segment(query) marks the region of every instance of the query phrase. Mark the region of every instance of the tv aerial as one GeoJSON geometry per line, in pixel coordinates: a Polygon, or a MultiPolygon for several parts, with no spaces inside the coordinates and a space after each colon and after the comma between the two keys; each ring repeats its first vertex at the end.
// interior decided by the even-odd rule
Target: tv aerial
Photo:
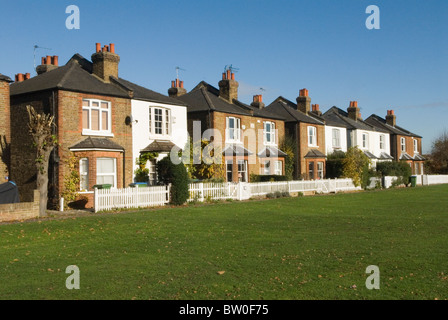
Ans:
{"type": "Polygon", "coordinates": [[[34,45],[33,55],[34,57],[34,70],[36,70],[36,50],[39,49],[52,50],[51,48],[47,48],[38,46],[39,45],[34,45]]]}
{"type": "Polygon", "coordinates": [[[224,73],[225,72],[228,70],[229,70],[233,73],[238,72],[239,70],[239,68],[233,67],[233,66],[231,63],[230,65],[226,65],[224,69],[224,73]]]}
{"type": "Polygon", "coordinates": [[[186,71],[186,70],[181,68],[178,66],[174,69],[176,69],[176,78],[179,79],[179,71],[181,70],[182,71],[186,71]]]}

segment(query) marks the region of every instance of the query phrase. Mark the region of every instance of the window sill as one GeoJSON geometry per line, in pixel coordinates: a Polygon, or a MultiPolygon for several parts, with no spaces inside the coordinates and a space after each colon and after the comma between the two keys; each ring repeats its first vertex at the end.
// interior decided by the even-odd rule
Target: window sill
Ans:
{"type": "Polygon", "coordinates": [[[110,132],[99,131],[83,130],[82,133],[82,135],[91,136],[111,137],[114,137],[114,134],[110,132]]]}

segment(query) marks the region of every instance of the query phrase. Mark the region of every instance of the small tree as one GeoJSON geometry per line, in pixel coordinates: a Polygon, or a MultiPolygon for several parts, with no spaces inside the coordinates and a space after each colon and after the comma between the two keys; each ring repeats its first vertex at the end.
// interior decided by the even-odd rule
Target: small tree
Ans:
{"type": "Polygon", "coordinates": [[[369,170],[370,160],[358,147],[352,147],[347,150],[345,158],[343,160],[343,176],[352,179],[355,186],[358,186],[362,185],[363,179],[363,175],[367,174],[369,170]]]}
{"type": "Polygon", "coordinates": [[[281,143],[280,144],[280,149],[284,152],[285,152],[287,156],[285,158],[285,173],[284,175],[286,176],[287,180],[293,180],[295,162],[296,158],[296,152],[297,148],[296,141],[289,135],[285,135],[285,136],[281,143]]]}
{"type": "Polygon", "coordinates": [[[37,171],[37,188],[40,193],[40,201],[39,206],[40,216],[46,216],[46,212],[48,199],[48,168],[50,155],[57,143],[57,137],[53,134],[54,122],[54,117],[47,114],[38,114],[32,106],[26,106],[29,117],[28,129],[33,141],[33,144],[36,148],[36,156],[35,163],[37,171]]]}
{"type": "Polygon", "coordinates": [[[176,205],[180,205],[184,204],[187,200],[189,196],[189,192],[188,185],[189,181],[188,174],[185,167],[184,163],[174,164],[172,163],[170,157],[166,157],[161,160],[157,162],[157,169],[159,184],[163,184],[166,185],[171,184],[170,195],[170,203],[176,205]]]}
{"type": "Polygon", "coordinates": [[[342,176],[343,176],[343,161],[345,157],[345,153],[341,151],[337,151],[327,155],[326,166],[326,174],[327,178],[338,178],[342,176]]]}
{"type": "Polygon", "coordinates": [[[80,186],[80,177],[77,168],[78,159],[72,154],[66,161],[67,166],[69,170],[68,174],[64,177],[64,189],[60,196],[64,198],[64,209],[69,209],[69,203],[73,202],[77,199],[78,195],[78,191],[80,186]]]}
{"type": "Polygon", "coordinates": [[[188,154],[184,152],[182,157],[184,163],[187,162],[186,166],[188,169],[188,173],[192,179],[206,180],[210,179],[225,180],[225,165],[222,159],[222,151],[219,147],[211,145],[209,140],[201,140],[196,142],[190,141],[187,145],[185,149],[189,151],[188,154]],[[195,163],[198,159],[200,159],[200,163],[195,163]]]}

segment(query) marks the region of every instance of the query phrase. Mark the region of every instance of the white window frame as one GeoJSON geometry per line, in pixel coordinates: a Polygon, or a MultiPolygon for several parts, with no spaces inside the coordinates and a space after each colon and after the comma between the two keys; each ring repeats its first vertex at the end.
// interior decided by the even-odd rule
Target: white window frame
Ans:
{"type": "Polygon", "coordinates": [[[102,184],[98,182],[98,177],[101,176],[113,176],[113,181],[112,188],[116,188],[117,184],[117,160],[116,158],[100,157],[102,158],[97,158],[96,165],[97,165],[96,170],[96,184],[102,184]],[[104,173],[99,173],[99,160],[113,160],[113,164],[114,172],[104,173]]]}
{"type": "Polygon", "coordinates": [[[153,160],[148,160],[147,164],[149,172],[148,171],[149,184],[151,185],[155,185],[157,181],[157,177],[156,164],[157,160],[155,159],[151,159],[153,160]]]}
{"type": "Polygon", "coordinates": [[[238,180],[244,182],[248,182],[247,171],[247,160],[237,160],[238,170],[238,180]],[[244,170],[240,170],[240,165],[244,166],[241,168],[244,170]],[[241,178],[240,176],[241,173],[241,178]]]}
{"type": "Polygon", "coordinates": [[[264,175],[270,175],[271,173],[270,169],[271,171],[270,165],[271,167],[271,161],[269,160],[267,160],[263,162],[263,166],[262,170],[263,170],[261,174],[264,175]]]}
{"type": "Polygon", "coordinates": [[[324,177],[324,163],[320,161],[318,161],[317,164],[317,175],[318,179],[323,179],[324,177]]]}
{"type": "Polygon", "coordinates": [[[315,147],[317,146],[317,128],[313,126],[308,126],[307,130],[308,134],[308,146],[312,146],[315,147]]]}
{"type": "Polygon", "coordinates": [[[401,148],[401,152],[406,152],[406,139],[403,137],[401,137],[400,142],[401,148]]]}
{"type": "Polygon", "coordinates": [[[282,167],[283,169],[282,161],[275,161],[274,174],[277,175],[281,175],[283,174],[282,167]]]}
{"type": "Polygon", "coordinates": [[[263,128],[264,144],[267,145],[276,145],[276,133],[275,122],[274,122],[267,121],[263,122],[263,128]],[[269,125],[269,131],[267,128],[269,125]],[[269,140],[268,138],[269,136],[269,140]]]}
{"type": "Polygon", "coordinates": [[[342,148],[341,147],[341,141],[340,137],[341,133],[340,134],[340,129],[337,129],[333,128],[332,131],[332,147],[336,149],[342,148]]]}
{"type": "Polygon", "coordinates": [[[89,189],[89,159],[87,158],[81,158],[79,161],[79,168],[80,182],[79,188],[80,186],[80,191],[88,191],[89,189]],[[87,171],[84,171],[83,168],[83,162],[85,162],[86,163],[87,171]],[[86,185],[82,185],[84,181],[86,185]]]}
{"type": "Polygon", "coordinates": [[[84,128],[84,118],[82,120],[82,135],[101,136],[113,136],[112,131],[112,107],[111,102],[103,100],[95,99],[82,99],[82,117],[84,117],[84,113],[86,110],[88,113],[88,128],[84,128]],[[92,130],[92,110],[98,111],[99,115],[99,130],[92,130]],[[105,111],[107,114],[107,123],[108,127],[106,131],[102,129],[103,125],[103,119],[102,115],[105,111]],[[105,109],[100,106],[105,103],[109,106],[105,109]],[[98,107],[94,106],[93,107],[93,103],[98,103],[98,107]],[[84,106],[84,102],[88,102],[88,106],[84,106]]]}
{"type": "Polygon", "coordinates": [[[226,117],[226,141],[229,142],[241,142],[241,122],[240,118],[234,117],[226,117]],[[230,124],[231,120],[233,120],[234,126],[233,128],[230,128],[230,124]],[[231,139],[231,132],[233,133],[233,137],[231,139]]]}
{"type": "Polygon", "coordinates": [[[148,129],[150,135],[157,136],[171,136],[172,128],[171,118],[172,119],[171,113],[171,109],[157,106],[150,106],[148,113],[148,120],[149,124],[148,129]],[[157,121],[155,120],[157,116],[157,121]]]}
{"type": "Polygon", "coordinates": [[[233,160],[227,160],[225,161],[226,167],[226,176],[227,182],[233,182],[233,160]],[[232,179],[229,179],[229,175],[230,173],[230,178],[232,179]],[[229,171],[229,167],[230,165],[230,169],[229,171]]]}
{"type": "Polygon", "coordinates": [[[415,139],[413,141],[414,150],[414,154],[419,153],[418,148],[418,141],[419,140],[415,139]]]}
{"type": "Polygon", "coordinates": [[[363,132],[362,135],[362,148],[364,149],[368,149],[369,147],[369,134],[365,132],[363,132]]]}
{"type": "Polygon", "coordinates": [[[381,134],[379,137],[379,146],[381,150],[384,150],[385,148],[385,135],[381,134]]]}

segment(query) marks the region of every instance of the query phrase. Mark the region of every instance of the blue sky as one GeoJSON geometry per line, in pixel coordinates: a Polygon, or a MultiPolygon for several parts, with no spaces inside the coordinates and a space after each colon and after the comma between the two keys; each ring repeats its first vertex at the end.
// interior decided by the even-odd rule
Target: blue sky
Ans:
{"type": "Polygon", "coordinates": [[[238,68],[235,79],[240,83],[239,100],[250,104],[253,95],[262,93],[264,102],[268,104],[280,95],[294,101],[301,88],[308,88],[313,104],[319,104],[323,113],[334,105],[346,110],[351,100],[357,100],[364,118],[373,113],[384,117],[388,109],[395,110],[398,125],[423,136],[423,150],[428,153],[434,138],[447,128],[448,108],[448,1],[376,0],[324,0],[302,1],[263,0],[117,1],[62,1],[0,0],[0,30],[1,55],[0,72],[13,78],[16,73],[34,73],[34,53],[38,65],[42,56],[59,55],[59,64],[65,64],[76,52],[89,59],[97,42],[104,44],[115,43],[116,52],[121,58],[119,73],[121,77],[166,95],[172,79],[176,78],[176,67],[181,67],[180,77],[188,91],[203,80],[216,87],[226,64],[238,68]],[[68,30],[64,24],[68,16],[65,12],[68,5],[77,5],[80,10],[80,30],[68,30]],[[380,30],[368,30],[364,23],[369,16],[365,11],[370,4],[380,8],[380,30]],[[34,45],[51,49],[33,49],[34,45]]]}

